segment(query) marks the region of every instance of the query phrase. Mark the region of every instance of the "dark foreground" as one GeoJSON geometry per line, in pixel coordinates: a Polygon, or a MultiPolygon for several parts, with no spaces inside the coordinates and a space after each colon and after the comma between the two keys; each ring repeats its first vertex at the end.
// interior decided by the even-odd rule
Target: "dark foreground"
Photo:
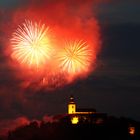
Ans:
{"type": "Polygon", "coordinates": [[[89,139],[98,140],[140,140],[140,124],[136,122],[131,122],[124,118],[119,119],[113,118],[109,118],[103,123],[93,124],[87,123],[71,124],[71,122],[69,121],[62,121],[50,123],[50,122],[44,123],[46,122],[41,122],[41,124],[38,124],[36,121],[32,122],[28,125],[20,127],[13,131],[9,132],[8,137],[5,139],[12,140],[91,140],[89,139]],[[129,127],[132,127],[130,126],[134,126],[135,129],[134,134],[130,134],[129,127]]]}

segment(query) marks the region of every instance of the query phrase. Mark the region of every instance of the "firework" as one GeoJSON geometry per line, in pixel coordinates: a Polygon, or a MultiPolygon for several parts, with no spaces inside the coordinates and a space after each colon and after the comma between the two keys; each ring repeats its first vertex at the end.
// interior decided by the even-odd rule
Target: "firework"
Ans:
{"type": "Polygon", "coordinates": [[[68,41],[65,44],[65,46],[61,52],[60,52],[58,57],[59,63],[60,68],[62,68],[62,70],[70,74],[77,74],[82,72],[87,71],[90,65],[92,60],[91,61],[92,55],[92,51],[87,43],[82,40],[77,40],[73,41],[68,41]]]}
{"type": "Polygon", "coordinates": [[[41,24],[39,21],[39,23],[30,21],[29,20],[25,20],[25,22],[21,25],[19,25],[17,29],[13,34],[11,41],[13,53],[12,52],[12,56],[22,64],[25,64],[29,66],[34,66],[37,68],[41,66],[46,63],[46,60],[50,58],[51,51],[49,34],[49,27],[46,27],[45,24],[41,24]]]}

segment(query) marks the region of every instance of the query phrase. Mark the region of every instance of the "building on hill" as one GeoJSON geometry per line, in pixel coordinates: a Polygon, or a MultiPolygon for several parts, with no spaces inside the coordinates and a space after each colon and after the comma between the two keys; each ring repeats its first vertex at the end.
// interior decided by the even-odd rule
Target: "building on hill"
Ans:
{"type": "Polygon", "coordinates": [[[101,113],[96,111],[96,109],[90,108],[77,108],[77,106],[74,100],[74,97],[72,96],[71,95],[68,103],[68,111],[66,116],[64,117],[71,121],[72,124],[91,124],[89,123],[96,124],[100,124],[104,123],[107,116],[105,113],[101,113]]]}
{"type": "Polygon", "coordinates": [[[74,100],[74,97],[72,96],[70,96],[70,99],[68,105],[68,114],[93,114],[94,113],[95,115],[96,110],[92,108],[78,108],[77,109],[76,104],[74,100]]]}

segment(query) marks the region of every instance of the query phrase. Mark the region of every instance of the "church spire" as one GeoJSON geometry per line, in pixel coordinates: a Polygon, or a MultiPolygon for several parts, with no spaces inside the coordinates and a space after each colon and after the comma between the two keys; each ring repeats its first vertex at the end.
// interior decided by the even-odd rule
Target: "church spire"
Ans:
{"type": "Polygon", "coordinates": [[[75,103],[74,100],[74,98],[72,94],[70,97],[69,103],[75,103]]]}
{"type": "Polygon", "coordinates": [[[76,105],[74,101],[74,97],[71,95],[69,100],[68,107],[68,114],[72,114],[76,113],[76,105]]]}

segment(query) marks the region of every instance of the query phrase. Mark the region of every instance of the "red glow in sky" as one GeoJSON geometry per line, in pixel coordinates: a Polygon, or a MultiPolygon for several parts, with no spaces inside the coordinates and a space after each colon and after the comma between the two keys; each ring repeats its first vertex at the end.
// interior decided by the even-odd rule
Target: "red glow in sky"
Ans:
{"type": "Polygon", "coordinates": [[[96,64],[96,58],[98,53],[100,49],[100,30],[97,19],[95,17],[92,10],[89,4],[92,2],[82,3],[77,3],[74,8],[73,3],[61,2],[56,3],[54,2],[48,2],[43,1],[46,5],[45,9],[43,4],[39,5],[30,5],[23,13],[23,10],[19,10],[14,13],[12,22],[13,28],[11,31],[10,48],[11,56],[15,64],[22,73],[20,76],[25,80],[22,81],[29,81],[25,83],[37,82],[37,84],[46,88],[50,86],[55,87],[65,86],[63,85],[70,83],[79,78],[84,78],[94,71],[96,64]]]}

